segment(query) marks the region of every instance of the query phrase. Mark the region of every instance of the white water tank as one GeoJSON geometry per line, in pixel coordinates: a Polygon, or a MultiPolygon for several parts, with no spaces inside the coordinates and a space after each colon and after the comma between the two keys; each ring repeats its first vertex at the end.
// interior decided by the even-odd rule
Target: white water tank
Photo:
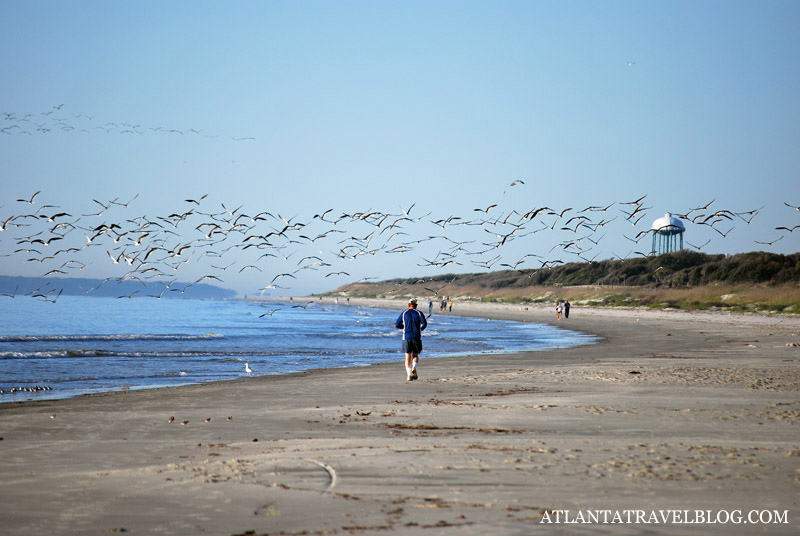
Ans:
{"type": "Polygon", "coordinates": [[[681,220],[668,212],[664,217],[656,219],[651,226],[652,238],[652,242],[651,255],[657,255],[678,251],[683,249],[683,235],[685,227],[681,220]]]}
{"type": "Polygon", "coordinates": [[[651,226],[651,230],[663,234],[667,234],[669,235],[682,233],[685,231],[685,227],[681,220],[670,213],[667,213],[662,217],[655,220],[651,226]]]}

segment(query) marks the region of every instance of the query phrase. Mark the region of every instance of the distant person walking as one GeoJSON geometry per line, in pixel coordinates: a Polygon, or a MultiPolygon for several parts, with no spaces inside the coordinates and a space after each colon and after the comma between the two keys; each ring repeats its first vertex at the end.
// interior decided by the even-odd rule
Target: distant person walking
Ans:
{"type": "Polygon", "coordinates": [[[451,299],[448,303],[448,312],[451,312],[452,310],[453,303],[451,299]]]}
{"type": "Polygon", "coordinates": [[[560,300],[556,302],[556,310],[557,320],[560,320],[562,315],[563,310],[563,306],[560,300]]]}
{"type": "Polygon", "coordinates": [[[405,355],[405,365],[407,373],[407,381],[412,381],[418,379],[417,369],[419,356],[422,350],[422,331],[426,328],[427,324],[426,318],[421,312],[417,311],[417,301],[415,297],[409,300],[407,309],[401,313],[396,322],[396,328],[403,329],[402,349],[405,355]]]}
{"type": "Polygon", "coordinates": [[[568,300],[564,303],[564,314],[565,318],[569,318],[570,304],[568,300]]]}
{"type": "Polygon", "coordinates": [[[429,315],[429,317],[432,313],[433,306],[433,302],[431,301],[429,301],[428,305],[429,315]]]}

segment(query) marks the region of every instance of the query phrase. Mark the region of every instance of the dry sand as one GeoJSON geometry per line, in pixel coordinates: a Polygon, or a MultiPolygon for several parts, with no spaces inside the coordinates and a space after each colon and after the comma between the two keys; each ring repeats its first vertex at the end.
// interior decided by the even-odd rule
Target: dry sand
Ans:
{"type": "MultiPolygon", "coordinates": [[[[0,534],[377,534],[797,534],[800,527],[800,366],[800,317],[608,310],[577,307],[560,325],[605,337],[599,344],[564,350],[493,356],[421,360],[419,381],[407,383],[399,351],[397,363],[148,391],[124,392],[66,400],[0,404],[0,534]],[[571,517],[598,511],[642,511],[649,517],[662,510],[710,511],[714,517],[754,510],[780,513],[788,524],[561,524],[540,522],[565,509],[571,517]]],[[[456,303],[452,314],[554,323],[553,310],[456,303]]],[[[403,303],[378,303],[401,310],[403,303]]]]}

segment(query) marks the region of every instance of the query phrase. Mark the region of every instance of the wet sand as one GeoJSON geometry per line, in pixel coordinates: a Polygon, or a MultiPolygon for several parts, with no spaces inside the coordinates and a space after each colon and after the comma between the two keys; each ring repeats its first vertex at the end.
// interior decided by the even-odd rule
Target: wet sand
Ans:
{"type": "MultiPolygon", "coordinates": [[[[421,360],[419,381],[406,382],[400,353],[396,364],[311,372],[281,377],[257,377],[205,385],[0,405],[0,534],[404,534],[796,534],[800,528],[800,317],[573,308],[569,318],[557,322],[552,309],[456,303],[452,314],[476,315],[476,322],[491,318],[547,322],[604,337],[599,344],[571,349],[492,356],[421,360]],[[747,513],[752,510],[787,513],[788,523],[758,524],[585,524],[541,523],[568,509],[573,520],[577,513],[680,510],[747,513]]],[[[403,302],[350,301],[402,310],[403,302]]]]}

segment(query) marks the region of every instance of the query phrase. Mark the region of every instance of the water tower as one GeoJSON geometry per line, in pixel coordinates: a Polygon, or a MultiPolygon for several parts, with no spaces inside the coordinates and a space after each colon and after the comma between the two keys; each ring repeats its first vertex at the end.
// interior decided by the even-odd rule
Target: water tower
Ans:
{"type": "Polygon", "coordinates": [[[683,249],[683,235],[685,228],[680,219],[667,212],[664,217],[656,219],[651,226],[651,231],[653,236],[651,253],[659,255],[676,251],[683,249]]]}

